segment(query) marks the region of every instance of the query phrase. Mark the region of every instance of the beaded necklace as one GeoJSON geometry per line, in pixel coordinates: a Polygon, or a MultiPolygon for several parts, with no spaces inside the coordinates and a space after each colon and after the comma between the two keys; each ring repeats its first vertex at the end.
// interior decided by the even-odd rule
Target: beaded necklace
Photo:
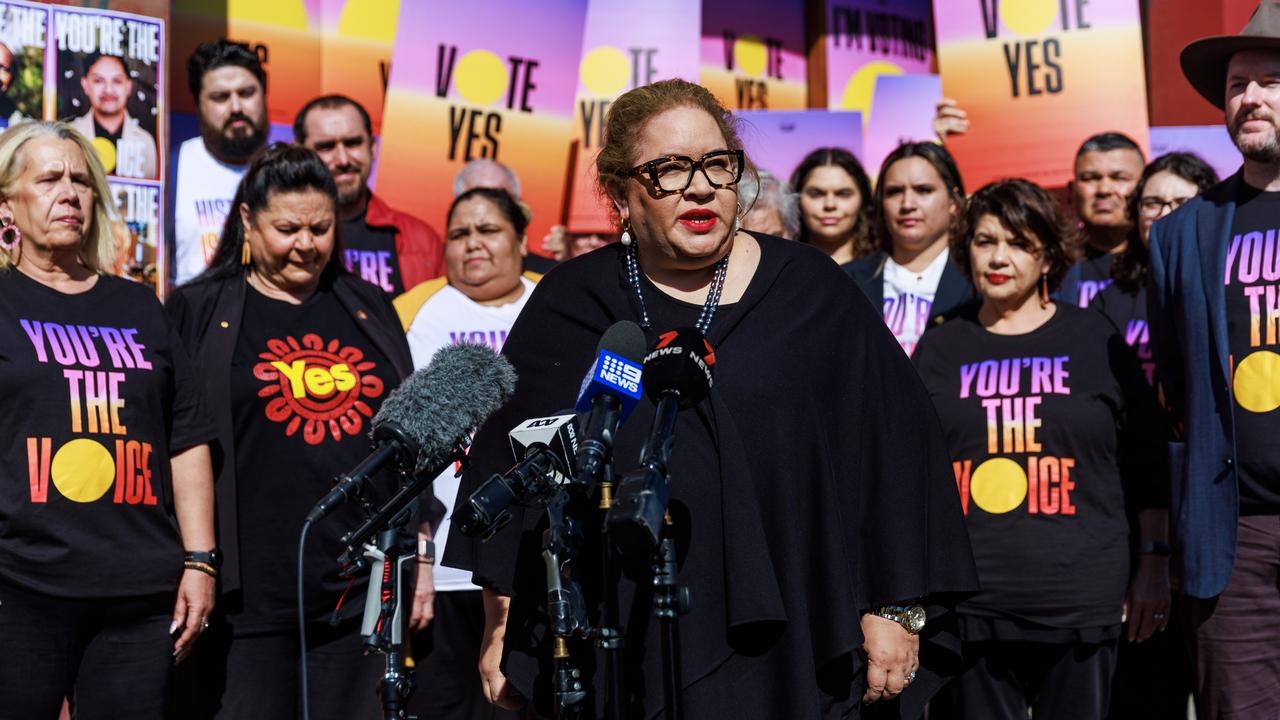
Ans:
{"type": "MultiPolygon", "coordinates": [[[[701,312],[694,326],[706,336],[711,321],[718,307],[727,273],[729,254],[716,263],[713,278],[701,312]]],[[[626,245],[625,256],[628,279],[638,301],[641,312],[641,327],[647,330],[652,327],[643,296],[640,280],[640,273],[636,244],[634,240],[626,245]]]]}

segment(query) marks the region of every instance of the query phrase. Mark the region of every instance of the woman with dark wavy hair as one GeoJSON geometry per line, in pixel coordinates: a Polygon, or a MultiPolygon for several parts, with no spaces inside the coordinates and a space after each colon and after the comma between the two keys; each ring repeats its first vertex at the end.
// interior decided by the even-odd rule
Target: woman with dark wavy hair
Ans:
{"type": "Polygon", "coordinates": [[[969,299],[973,291],[967,280],[949,261],[948,241],[964,207],[964,185],[958,169],[950,154],[942,146],[932,143],[907,143],[898,147],[884,161],[876,187],[874,202],[874,228],[881,249],[844,268],[876,307],[882,310],[884,320],[905,351],[910,355],[921,335],[930,323],[969,299]]]}
{"type": "MultiPolygon", "coordinates": [[[[176,290],[168,301],[168,311],[200,370],[224,453],[216,487],[218,528],[223,555],[220,610],[184,700],[202,706],[177,713],[180,717],[289,718],[297,716],[299,692],[296,589],[298,537],[311,504],[331,490],[333,477],[359,464],[368,455],[370,421],[389,392],[414,369],[409,349],[393,306],[382,290],[344,270],[337,230],[337,190],[327,168],[315,153],[299,146],[275,144],[253,162],[237,191],[212,263],[204,273],[176,290]]],[[[344,504],[309,534],[305,548],[304,576],[312,718],[380,717],[375,690],[384,664],[375,656],[363,657],[359,615],[367,577],[351,583],[339,576],[340,537],[364,520],[357,503],[344,504]]]]}
{"type": "Polygon", "coordinates": [[[849,151],[839,147],[825,147],[810,152],[792,172],[790,187],[797,193],[800,216],[800,231],[796,239],[816,247],[842,266],[874,252],[875,247],[871,224],[871,188],[868,176],[858,159],[849,151]]]}

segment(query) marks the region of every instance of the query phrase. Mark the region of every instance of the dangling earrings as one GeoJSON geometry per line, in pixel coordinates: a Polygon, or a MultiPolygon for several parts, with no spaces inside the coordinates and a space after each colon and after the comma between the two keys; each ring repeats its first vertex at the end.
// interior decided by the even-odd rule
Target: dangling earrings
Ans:
{"type": "Polygon", "coordinates": [[[623,246],[630,246],[633,240],[629,231],[630,227],[629,223],[626,219],[622,219],[620,224],[622,232],[621,231],[620,241],[623,246]]]}
{"type": "Polygon", "coordinates": [[[1047,272],[1042,272],[1042,277],[1040,283],[1040,300],[1042,308],[1047,307],[1051,300],[1047,278],[1047,272]]]}
{"type": "Polygon", "coordinates": [[[19,244],[21,239],[21,230],[9,219],[4,219],[0,228],[0,244],[6,251],[11,250],[19,244]]]}
{"type": "Polygon", "coordinates": [[[242,246],[242,250],[241,261],[243,266],[249,266],[251,263],[251,247],[247,235],[242,246]]]}

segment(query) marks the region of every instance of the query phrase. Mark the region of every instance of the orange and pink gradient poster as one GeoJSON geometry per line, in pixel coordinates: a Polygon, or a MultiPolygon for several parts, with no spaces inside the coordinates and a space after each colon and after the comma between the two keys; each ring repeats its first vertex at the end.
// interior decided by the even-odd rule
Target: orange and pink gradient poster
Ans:
{"type": "Polygon", "coordinates": [[[574,168],[568,202],[567,229],[575,233],[613,232],[614,222],[597,191],[596,157],[604,140],[604,119],[611,102],[626,91],[663,79],[680,78],[696,83],[699,79],[699,22],[702,0],[654,0],[641,4],[628,0],[590,0],[586,18],[574,121],[574,168]]]}
{"type": "Polygon", "coordinates": [[[993,180],[1019,176],[1048,187],[1064,186],[1071,178],[1074,152],[1088,136],[1102,132],[1122,132],[1147,149],[1148,131],[1144,62],[1138,0],[934,0],[938,60],[944,96],[954,99],[969,115],[971,130],[946,142],[958,162],[968,187],[977,188],[993,180]]]}
{"type": "Polygon", "coordinates": [[[587,7],[586,0],[548,0],[534,4],[515,0],[470,0],[464,3],[425,0],[402,4],[384,115],[376,190],[391,206],[414,214],[444,232],[454,177],[467,161],[484,157],[508,165],[520,177],[522,200],[533,210],[528,236],[533,250],[562,215],[582,40],[587,7]]]}
{"type": "Polygon", "coordinates": [[[826,29],[827,107],[832,110],[858,111],[866,123],[870,121],[877,77],[884,75],[921,74],[933,72],[933,32],[930,0],[896,0],[889,4],[882,0],[829,0],[825,3],[826,29]]]}
{"type": "Polygon", "coordinates": [[[807,57],[805,41],[805,0],[702,0],[701,84],[710,90],[731,110],[798,110],[807,107],[807,57]]]}

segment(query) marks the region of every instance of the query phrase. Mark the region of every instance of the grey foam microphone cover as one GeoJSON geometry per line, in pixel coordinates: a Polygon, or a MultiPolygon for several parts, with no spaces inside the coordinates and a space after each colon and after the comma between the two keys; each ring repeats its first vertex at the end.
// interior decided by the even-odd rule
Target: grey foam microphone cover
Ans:
{"type": "Polygon", "coordinates": [[[390,393],[373,419],[374,428],[385,422],[396,423],[417,445],[419,450],[416,466],[419,471],[438,466],[448,460],[457,445],[509,399],[515,388],[516,374],[509,362],[485,344],[458,343],[437,350],[427,367],[415,371],[397,388],[390,393]]]}

